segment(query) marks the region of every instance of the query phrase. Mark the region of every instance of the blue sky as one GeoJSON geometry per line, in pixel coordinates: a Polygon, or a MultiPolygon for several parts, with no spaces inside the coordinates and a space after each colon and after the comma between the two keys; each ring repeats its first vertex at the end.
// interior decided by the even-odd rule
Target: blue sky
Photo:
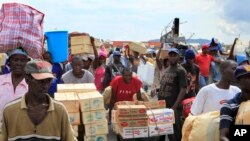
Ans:
{"type": "MultiPolygon", "coordinates": [[[[152,39],[158,39],[163,29],[176,17],[180,18],[181,25],[180,26],[180,34],[186,36],[187,39],[193,32],[194,34],[193,38],[202,38],[211,39],[212,37],[216,37],[222,42],[229,44],[233,43],[234,38],[239,36],[244,39],[249,39],[250,35],[250,27],[249,29],[250,17],[248,15],[250,11],[250,0],[242,0],[240,3],[236,0],[1,0],[0,4],[7,2],[17,2],[27,4],[44,13],[45,14],[44,27],[44,32],[56,30],[67,30],[70,32],[75,31],[82,32],[86,32],[98,38],[101,38],[107,40],[121,40],[144,41],[152,39]]],[[[168,29],[169,32],[171,26],[168,29]]]]}

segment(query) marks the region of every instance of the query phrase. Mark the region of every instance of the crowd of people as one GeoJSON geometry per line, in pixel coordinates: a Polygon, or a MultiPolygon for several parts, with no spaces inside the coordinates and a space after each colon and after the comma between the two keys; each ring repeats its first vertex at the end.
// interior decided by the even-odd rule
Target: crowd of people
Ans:
{"type": "MultiPolygon", "coordinates": [[[[202,52],[197,54],[192,48],[188,48],[183,55],[175,46],[169,48],[167,57],[163,58],[159,57],[161,53],[163,44],[157,52],[152,49],[147,49],[147,54],[143,54],[130,50],[128,46],[122,48],[118,47],[114,47],[110,50],[103,45],[98,50],[95,45],[93,38],[91,36],[91,42],[94,54],[85,54],[71,55],[68,61],[60,63],[54,63],[52,60],[53,54],[46,52],[43,55],[43,60],[32,60],[22,47],[15,49],[8,53],[8,58],[4,66],[1,66],[0,85],[0,125],[2,126],[0,136],[5,140],[29,139],[27,138],[38,139],[67,140],[75,140],[68,118],[67,112],[61,104],[53,99],[57,84],[64,83],[70,84],[79,83],[94,83],[98,91],[102,94],[108,86],[111,86],[112,92],[110,104],[106,106],[109,111],[109,123],[111,120],[111,111],[115,103],[121,101],[126,101],[143,100],[141,90],[143,89],[151,94],[150,97],[157,97],[157,100],[166,100],[166,108],[170,108],[174,110],[175,115],[174,134],[168,135],[169,141],[180,141],[182,136],[182,125],[184,121],[182,101],[191,97],[195,97],[190,111],[193,116],[212,111],[221,110],[221,122],[220,124],[221,136],[224,139],[228,137],[229,129],[237,112],[238,105],[243,101],[250,99],[249,88],[250,68],[248,60],[246,56],[236,56],[236,60],[223,60],[221,56],[222,55],[221,46],[216,39],[213,38],[210,43],[204,44],[201,47],[202,52]],[[148,62],[155,66],[155,72],[153,85],[149,86],[141,81],[137,76],[137,71],[140,64],[144,64],[148,62]]],[[[161,140],[165,140],[165,136],[161,136],[161,140]]]]}

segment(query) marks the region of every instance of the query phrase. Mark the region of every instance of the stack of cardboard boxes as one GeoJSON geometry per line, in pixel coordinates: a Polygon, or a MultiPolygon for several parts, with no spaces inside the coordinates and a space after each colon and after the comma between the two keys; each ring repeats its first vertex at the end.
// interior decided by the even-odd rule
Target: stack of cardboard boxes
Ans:
{"type": "MultiPolygon", "coordinates": [[[[81,36],[77,36],[71,37],[71,54],[81,54],[85,53],[90,54],[94,54],[93,50],[93,46],[91,45],[91,41],[89,36],[85,35],[79,35],[81,36]]],[[[96,39],[94,41],[95,46],[98,47],[100,46],[100,40],[96,39]]]]}
{"type": "Polygon", "coordinates": [[[106,135],[108,134],[108,128],[105,111],[104,106],[103,97],[99,92],[95,91],[96,92],[80,93],[78,94],[80,101],[81,110],[82,114],[82,119],[84,126],[85,132],[84,136],[84,140],[88,141],[92,140],[96,141],[101,138],[106,141],[107,139],[106,135]]]}
{"type": "Polygon", "coordinates": [[[65,106],[69,114],[70,120],[70,121],[75,132],[75,136],[78,136],[78,125],[80,124],[84,124],[84,131],[85,132],[79,133],[84,135],[84,140],[87,141],[92,141],[100,140],[107,141],[106,133],[107,135],[108,133],[108,128],[105,113],[103,100],[103,96],[97,91],[95,85],[92,83],[88,83],[86,84],[58,84],[57,89],[58,93],[55,93],[55,100],[62,102],[65,106]]]}
{"type": "Polygon", "coordinates": [[[134,138],[141,138],[157,136],[169,134],[173,134],[174,113],[172,109],[163,108],[165,107],[165,101],[159,100],[161,101],[151,102],[141,102],[137,103],[129,102],[122,102],[118,103],[115,107],[115,110],[112,111],[112,122],[113,130],[118,134],[120,134],[123,139],[134,138]]]}

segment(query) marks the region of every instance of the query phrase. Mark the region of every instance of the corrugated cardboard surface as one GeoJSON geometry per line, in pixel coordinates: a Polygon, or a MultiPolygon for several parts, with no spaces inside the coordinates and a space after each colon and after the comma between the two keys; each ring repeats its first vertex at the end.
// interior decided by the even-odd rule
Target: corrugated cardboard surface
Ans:
{"type": "Polygon", "coordinates": [[[67,93],[55,93],[54,96],[55,100],[57,100],[61,102],[66,108],[68,112],[75,113],[79,112],[80,105],[78,95],[76,93],[72,92],[71,93],[69,92],[67,93]]]}
{"type": "Polygon", "coordinates": [[[117,110],[118,114],[123,115],[133,115],[140,114],[144,114],[146,113],[146,109],[148,109],[143,105],[117,105],[117,110]]]}
{"type": "Polygon", "coordinates": [[[97,135],[93,136],[84,136],[84,141],[109,141],[107,139],[107,135],[97,135]]]}
{"type": "Polygon", "coordinates": [[[156,136],[169,134],[173,134],[174,132],[173,128],[173,124],[159,124],[161,125],[153,126],[149,126],[149,136],[156,136]]]}
{"type": "Polygon", "coordinates": [[[94,46],[86,44],[83,44],[79,45],[72,45],[71,48],[71,54],[82,54],[83,53],[94,54],[93,47],[94,46]]]}
{"type": "Polygon", "coordinates": [[[80,100],[81,112],[89,111],[94,110],[100,110],[104,109],[104,106],[103,97],[100,93],[96,91],[96,92],[80,93],[78,93],[79,98],[80,100]]]}
{"type": "Polygon", "coordinates": [[[106,120],[106,115],[105,110],[94,110],[96,111],[92,111],[84,112],[82,113],[83,123],[85,124],[97,122],[101,122],[106,120]]]}
{"type": "Polygon", "coordinates": [[[85,132],[85,136],[91,136],[95,135],[108,134],[108,128],[107,121],[103,121],[105,122],[98,122],[89,124],[85,124],[84,126],[85,132]]]}
{"type": "Polygon", "coordinates": [[[122,139],[135,138],[139,138],[148,137],[148,127],[127,127],[119,129],[119,134],[124,138],[122,139]]]}
{"type": "Polygon", "coordinates": [[[73,92],[80,93],[91,92],[96,91],[96,88],[94,83],[86,83],[82,84],[58,84],[57,87],[57,92],[73,92]]]}

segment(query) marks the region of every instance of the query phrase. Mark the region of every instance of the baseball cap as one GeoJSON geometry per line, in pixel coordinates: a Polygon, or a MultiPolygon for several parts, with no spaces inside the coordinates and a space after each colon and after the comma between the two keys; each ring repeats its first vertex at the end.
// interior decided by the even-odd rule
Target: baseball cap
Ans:
{"type": "Polygon", "coordinates": [[[244,75],[250,74],[250,65],[240,65],[242,66],[238,66],[235,71],[234,74],[235,78],[237,79],[242,76],[246,76],[244,75]]]}
{"type": "Polygon", "coordinates": [[[103,50],[102,49],[99,53],[99,57],[103,56],[103,57],[107,58],[107,52],[103,50]]]}
{"type": "Polygon", "coordinates": [[[52,66],[49,62],[41,60],[32,60],[30,61],[26,64],[25,69],[26,74],[31,74],[34,79],[39,80],[50,78],[55,78],[52,73],[52,66]]]}
{"type": "Polygon", "coordinates": [[[239,65],[244,62],[247,61],[248,61],[248,59],[246,55],[242,54],[237,54],[236,57],[237,64],[239,65]]]}
{"type": "Polygon", "coordinates": [[[191,49],[187,49],[185,52],[185,59],[194,59],[195,58],[195,54],[193,50],[191,49]]]}
{"type": "Polygon", "coordinates": [[[21,48],[17,48],[12,50],[9,52],[9,57],[13,56],[14,55],[21,55],[28,56],[28,54],[21,48]]]}
{"type": "Polygon", "coordinates": [[[206,49],[210,47],[209,46],[208,44],[202,44],[202,49],[206,49]]]}
{"type": "Polygon", "coordinates": [[[179,54],[179,50],[176,48],[171,48],[169,49],[168,50],[168,54],[173,53],[179,54]]]}
{"type": "Polygon", "coordinates": [[[87,57],[87,58],[92,60],[92,62],[95,58],[96,57],[92,54],[88,54],[87,57]]]}
{"type": "Polygon", "coordinates": [[[114,51],[113,54],[113,56],[121,56],[120,52],[118,51],[114,51]]]}

